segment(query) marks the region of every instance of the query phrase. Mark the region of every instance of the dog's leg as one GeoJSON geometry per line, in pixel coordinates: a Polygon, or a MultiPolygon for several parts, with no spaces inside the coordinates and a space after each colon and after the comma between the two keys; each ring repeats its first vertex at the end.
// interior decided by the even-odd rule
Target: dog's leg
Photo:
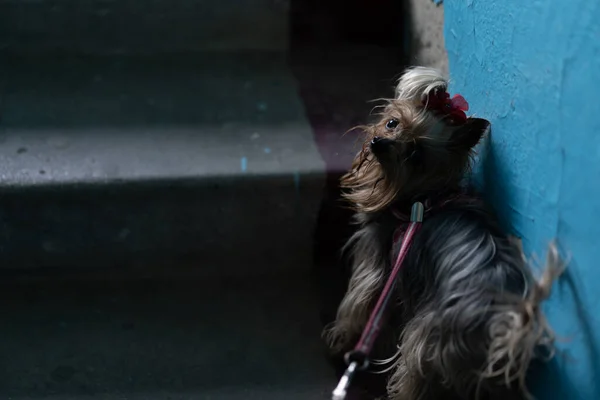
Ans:
{"type": "Polygon", "coordinates": [[[365,325],[368,320],[372,307],[380,291],[383,284],[385,265],[382,265],[381,261],[375,260],[363,259],[358,262],[354,269],[350,280],[348,289],[338,309],[336,320],[326,331],[326,338],[331,348],[335,350],[347,350],[360,336],[365,325]]]}
{"type": "Polygon", "coordinates": [[[389,378],[387,387],[389,400],[414,400],[440,398],[446,399],[448,397],[440,397],[442,391],[440,385],[442,379],[438,374],[431,362],[433,345],[437,338],[439,332],[435,332],[437,314],[432,311],[424,311],[416,315],[407,325],[401,339],[401,356],[396,369],[389,378]]]}
{"type": "MultiPolygon", "coordinates": [[[[373,307],[385,282],[385,271],[389,268],[390,260],[386,255],[389,251],[390,237],[393,231],[383,227],[378,223],[365,223],[350,239],[344,249],[349,251],[352,262],[352,273],[346,293],[337,311],[336,319],[325,331],[325,338],[334,352],[347,351],[359,338],[367,322],[373,307]]],[[[356,217],[359,221],[361,216],[356,217]]]]}

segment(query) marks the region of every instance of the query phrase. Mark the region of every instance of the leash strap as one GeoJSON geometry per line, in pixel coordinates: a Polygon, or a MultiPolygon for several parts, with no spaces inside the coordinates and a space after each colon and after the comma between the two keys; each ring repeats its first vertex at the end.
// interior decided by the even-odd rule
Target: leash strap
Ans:
{"type": "Polygon", "coordinates": [[[414,236],[421,226],[423,220],[424,208],[423,203],[417,202],[412,205],[410,222],[409,226],[404,235],[400,249],[396,261],[377,302],[364,329],[360,339],[353,351],[346,354],[345,359],[348,366],[344,374],[332,394],[332,400],[344,400],[353,377],[357,371],[366,369],[369,365],[369,356],[376,339],[380,332],[382,325],[385,310],[393,295],[396,281],[404,260],[413,240],[414,236]]]}

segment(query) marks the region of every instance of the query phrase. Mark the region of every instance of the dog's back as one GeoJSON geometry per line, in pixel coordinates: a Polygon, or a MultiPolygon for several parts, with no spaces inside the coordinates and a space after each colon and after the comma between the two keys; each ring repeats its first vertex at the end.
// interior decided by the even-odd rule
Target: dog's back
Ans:
{"type": "Polygon", "coordinates": [[[481,200],[473,198],[468,201],[460,201],[426,215],[422,228],[416,236],[403,268],[398,284],[398,307],[394,312],[399,314],[403,332],[400,343],[401,359],[399,367],[390,379],[388,388],[400,398],[429,399],[433,395],[447,397],[451,395],[473,396],[487,392],[487,386],[502,387],[497,380],[509,379],[509,386],[516,386],[514,380],[518,380],[522,363],[528,364],[530,344],[535,346],[539,328],[527,322],[536,315],[528,315],[527,303],[535,284],[519,250],[498,227],[496,221],[481,200]],[[510,361],[512,351],[515,359],[510,361]]]}

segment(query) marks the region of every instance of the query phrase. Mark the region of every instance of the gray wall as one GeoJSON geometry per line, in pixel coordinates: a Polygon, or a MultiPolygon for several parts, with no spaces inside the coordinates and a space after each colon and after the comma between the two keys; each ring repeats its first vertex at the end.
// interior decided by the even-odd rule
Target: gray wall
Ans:
{"type": "Polygon", "coordinates": [[[415,65],[428,66],[440,69],[446,74],[448,71],[448,60],[444,42],[443,28],[444,26],[444,12],[443,5],[437,4],[430,0],[408,0],[408,6],[411,23],[411,30],[412,40],[410,44],[411,52],[410,64],[415,65]]]}

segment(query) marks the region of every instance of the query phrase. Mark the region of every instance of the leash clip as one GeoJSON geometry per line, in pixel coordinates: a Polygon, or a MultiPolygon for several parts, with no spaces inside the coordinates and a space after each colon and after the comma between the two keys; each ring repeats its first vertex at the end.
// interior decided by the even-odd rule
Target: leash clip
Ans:
{"type": "Polygon", "coordinates": [[[348,366],[345,372],[341,378],[337,386],[332,393],[332,400],[345,400],[347,393],[349,387],[353,377],[358,368],[358,362],[352,361],[348,366]]]}
{"type": "Polygon", "coordinates": [[[412,206],[411,211],[410,221],[413,222],[423,222],[424,212],[425,211],[423,203],[419,202],[415,202],[412,206]]]}

